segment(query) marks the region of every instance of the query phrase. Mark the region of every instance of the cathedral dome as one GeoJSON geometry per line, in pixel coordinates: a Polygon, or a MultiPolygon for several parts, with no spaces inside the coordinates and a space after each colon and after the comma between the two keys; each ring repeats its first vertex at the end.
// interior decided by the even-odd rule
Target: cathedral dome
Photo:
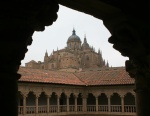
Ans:
{"type": "Polygon", "coordinates": [[[81,42],[80,38],[78,37],[80,36],[77,36],[74,29],[73,28],[72,34],[68,39],[67,43],[70,42],[81,42]]]}

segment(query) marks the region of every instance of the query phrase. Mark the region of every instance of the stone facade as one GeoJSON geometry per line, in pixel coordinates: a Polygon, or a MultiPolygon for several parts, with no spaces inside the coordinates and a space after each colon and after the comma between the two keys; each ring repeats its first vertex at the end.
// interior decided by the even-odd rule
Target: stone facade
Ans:
{"type": "Polygon", "coordinates": [[[74,29],[73,30],[72,35],[68,38],[67,43],[67,47],[64,48],[59,50],[57,48],[57,51],[53,51],[51,55],[49,57],[47,51],[46,52],[44,58],[44,62],[37,62],[33,60],[25,64],[26,67],[41,69],[56,70],[67,71],[71,72],[78,71],[84,69],[91,68],[95,68],[108,67],[109,65],[107,61],[107,64],[103,58],[102,59],[102,54],[100,50],[97,51],[99,52],[95,52],[94,48],[89,45],[87,41],[86,36],[84,38],[84,42],[82,43],[79,37],[80,36],[77,36],[74,29]]]}

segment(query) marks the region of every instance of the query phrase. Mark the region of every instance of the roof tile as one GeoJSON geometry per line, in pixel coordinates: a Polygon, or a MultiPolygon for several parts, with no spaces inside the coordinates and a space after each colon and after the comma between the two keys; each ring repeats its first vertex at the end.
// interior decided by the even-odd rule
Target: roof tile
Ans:
{"type": "Polygon", "coordinates": [[[30,82],[51,83],[60,84],[77,85],[87,85],[91,86],[104,85],[121,85],[130,84],[134,84],[134,79],[129,76],[127,72],[126,72],[124,68],[119,68],[115,70],[114,70],[110,68],[109,70],[105,70],[97,71],[98,70],[92,71],[88,71],[72,73],[70,72],[54,71],[38,69],[34,69],[22,67],[21,66],[18,72],[23,76],[18,80],[21,82],[30,82]]]}

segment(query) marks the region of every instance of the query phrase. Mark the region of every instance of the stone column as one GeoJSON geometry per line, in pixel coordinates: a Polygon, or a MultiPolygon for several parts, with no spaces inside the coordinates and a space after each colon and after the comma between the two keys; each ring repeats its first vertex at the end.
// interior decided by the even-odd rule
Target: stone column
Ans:
{"type": "Polygon", "coordinates": [[[35,99],[36,105],[35,103],[36,107],[36,114],[38,114],[38,108],[39,110],[38,105],[38,99],[40,95],[40,93],[36,93],[35,95],[35,99]]]}
{"type": "Polygon", "coordinates": [[[17,91],[18,93],[18,81],[21,76],[18,71],[21,64],[21,60],[23,60],[26,52],[28,51],[27,46],[32,44],[32,36],[35,30],[36,31],[43,31],[45,27],[51,25],[57,18],[58,4],[54,0],[50,1],[42,1],[44,2],[34,0],[30,1],[8,0],[10,1],[5,1],[0,3],[1,12],[0,25],[0,36],[1,40],[0,51],[1,56],[0,59],[1,63],[0,72],[1,81],[0,82],[0,103],[2,107],[0,108],[0,112],[1,114],[5,114],[7,116],[18,116],[17,91]]]}
{"type": "Polygon", "coordinates": [[[23,98],[23,115],[26,115],[26,102],[27,94],[29,93],[24,93],[22,94],[23,98]]]}
{"type": "Polygon", "coordinates": [[[110,100],[111,96],[109,95],[107,95],[108,101],[108,112],[111,112],[111,98],[110,100]]]}
{"type": "Polygon", "coordinates": [[[96,105],[95,103],[96,107],[96,112],[98,112],[98,96],[101,95],[97,92],[93,92],[94,97],[95,95],[96,105]]]}
{"type": "Polygon", "coordinates": [[[83,112],[87,112],[87,95],[82,95],[82,102],[83,108],[83,112]]]}
{"type": "Polygon", "coordinates": [[[78,96],[74,95],[75,103],[75,112],[77,112],[77,97],[78,96]]]}
{"type": "Polygon", "coordinates": [[[60,95],[57,95],[57,111],[59,114],[60,110],[60,95]]]}
{"type": "Polygon", "coordinates": [[[121,98],[121,102],[122,112],[124,112],[124,95],[122,95],[121,98]]]}
{"type": "Polygon", "coordinates": [[[47,96],[47,113],[49,113],[50,105],[50,97],[52,96],[48,95],[47,96]]]}
{"type": "Polygon", "coordinates": [[[98,95],[96,98],[96,112],[98,112],[98,95]]]}
{"type": "Polygon", "coordinates": [[[67,112],[69,112],[69,97],[71,96],[67,95],[66,94],[67,100],[66,98],[67,102],[67,112]]]}

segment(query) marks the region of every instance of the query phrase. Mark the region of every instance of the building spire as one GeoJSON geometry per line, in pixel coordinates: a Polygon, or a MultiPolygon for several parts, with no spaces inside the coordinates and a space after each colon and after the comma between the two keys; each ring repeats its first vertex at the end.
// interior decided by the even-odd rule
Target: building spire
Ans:
{"type": "Polygon", "coordinates": [[[98,49],[98,54],[100,54],[100,49],[98,49]]]}
{"type": "Polygon", "coordinates": [[[45,56],[47,56],[48,58],[48,54],[46,49],[45,56]]]}
{"type": "Polygon", "coordinates": [[[107,63],[106,66],[109,67],[109,64],[107,59],[107,63]]]}
{"type": "Polygon", "coordinates": [[[86,34],[84,36],[84,43],[87,43],[86,34]]]}
{"type": "Polygon", "coordinates": [[[73,27],[72,35],[76,35],[75,30],[73,27]]]}

